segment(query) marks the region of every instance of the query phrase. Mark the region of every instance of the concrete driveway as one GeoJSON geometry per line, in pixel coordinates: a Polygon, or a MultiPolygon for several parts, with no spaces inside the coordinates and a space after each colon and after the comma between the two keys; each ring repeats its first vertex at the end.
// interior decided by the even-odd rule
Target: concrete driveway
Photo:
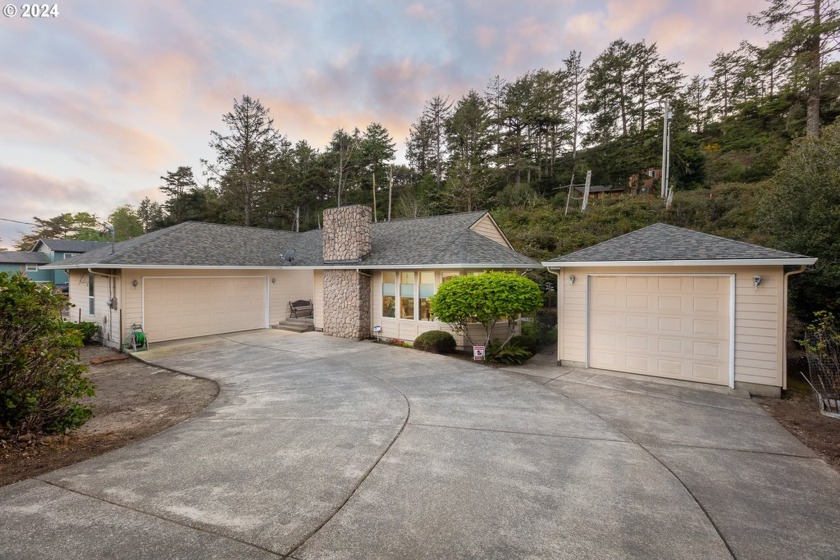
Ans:
{"type": "Polygon", "coordinates": [[[566,370],[545,363],[500,371],[460,360],[366,342],[345,341],[319,335],[260,331],[156,346],[143,357],[156,365],[217,380],[222,389],[216,401],[195,417],[155,437],[73,466],[0,489],[0,558],[292,558],[296,559],[381,558],[834,558],[840,556],[840,477],[747,398],[697,389],[566,370]]]}

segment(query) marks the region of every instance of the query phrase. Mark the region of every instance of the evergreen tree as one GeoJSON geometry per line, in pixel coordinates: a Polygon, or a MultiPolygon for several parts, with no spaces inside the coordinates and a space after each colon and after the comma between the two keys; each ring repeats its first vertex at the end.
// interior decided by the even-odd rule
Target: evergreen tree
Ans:
{"type": "Polygon", "coordinates": [[[235,100],[233,111],[224,115],[222,119],[228,130],[226,134],[212,131],[210,146],[217,151],[217,163],[208,166],[219,182],[220,194],[228,206],[230,218],[235,222],[250,226],[254,217],[254,210],[259,204],[259,199],[267,190],[267,177],[282,137],[276,129],[267,109],[256,99],[243,95],[240,100],[235,100]]]}
{"type": "Polygon", "coordinates": [[[782,32],[781,38],[771,42],[765,52],[768,58],[772,60],[790,59],[794,67],[803,69],[805,76],[804,96],[806,100],[807,121],[806,132],[809,136],[818,136],[820,127],[820,113],[821,85],[824,79],[823,68],[827,56],[840,48],[840,11],[835,0],[767,0],[769,6],[758,14],[749,16],[748,21],[769,31],[778,30],[782,32]]]}

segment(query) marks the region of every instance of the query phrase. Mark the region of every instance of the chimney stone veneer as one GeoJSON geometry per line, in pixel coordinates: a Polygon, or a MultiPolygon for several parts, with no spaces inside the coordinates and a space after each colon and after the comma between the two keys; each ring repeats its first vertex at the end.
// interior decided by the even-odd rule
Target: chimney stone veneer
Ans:
{"type": "MultiPolygon", "coordinates": [[[[335,270],[325,269],[323,285],[324,297],[323,309],[324,324],[323,331],[325,335],[354,339],[362,339],[370,337],[370,307],[371,279],[369,274],[355,269],[335,270]]],[[[370,208],[363,206],[348,206],[325,210],[323,218],[323,252],[325,264],[346,264],[351,265],[360,261],[371,252],[372,221],[372,213],[370,208]]]]}

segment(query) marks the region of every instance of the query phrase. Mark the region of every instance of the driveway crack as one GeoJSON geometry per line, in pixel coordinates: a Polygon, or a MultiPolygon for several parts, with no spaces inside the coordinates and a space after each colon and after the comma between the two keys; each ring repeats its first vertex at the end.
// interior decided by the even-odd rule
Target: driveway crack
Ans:
{"type": "Polygon", "coordinates": [[[408,424],[411,413],[411,405],[407,396],[394,385],[368,373],[364,373],[365,376],[375,379],[396,391],[402,396],[406,403],[407,409],[405,417],[399,430],[388,445],[381,454],[351,489],[343,501],[317,526],[309,532],[296,544],[291,549],[283,558],[283,560],[295,560],[294,554],[309,540],[316,534],[338,514],[356,493],[372,472],[379,464],[400,437],[408,424]]]}
{"type": "Polygon", "coordinates": [[[612,426],[617,431],[627,437],[629,441],[636,445],[646,453],[670,473],[681,485],[703,513],[719,537],[733,559],[737,558],[734,551],[709,512],[683,480],[671,468],[644,445],[618,426],[612,424],[608,418],[602,416],[576,399],[563,395],[575,402],[590,413],[612,426]]]}
{"type": "Polygon", "coordinates": [[[229,540],[269,553],[280,558],[284,558],[283,554],[278,552],[251,542],[232,536],[221,534],[205,527],[199,527],[174,519],[158,514],[103,498],[104,497],[94,495],[37,477],[33,479],[50,486],[91,499],[143,515],[186,528],[191,530],[214,535],[219,538],[229,540]]]}

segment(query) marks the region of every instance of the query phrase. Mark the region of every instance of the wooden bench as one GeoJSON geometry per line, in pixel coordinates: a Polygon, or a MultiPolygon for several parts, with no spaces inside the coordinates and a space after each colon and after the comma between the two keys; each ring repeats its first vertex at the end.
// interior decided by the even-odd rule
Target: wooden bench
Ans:
{"type": "Polygon", "coordinates": [[[297,300],[293,302],[289,302],[290,312],[290,317],[294,318],[303,317],[312,317],[313,311],[312,300],[297,300]]]}

